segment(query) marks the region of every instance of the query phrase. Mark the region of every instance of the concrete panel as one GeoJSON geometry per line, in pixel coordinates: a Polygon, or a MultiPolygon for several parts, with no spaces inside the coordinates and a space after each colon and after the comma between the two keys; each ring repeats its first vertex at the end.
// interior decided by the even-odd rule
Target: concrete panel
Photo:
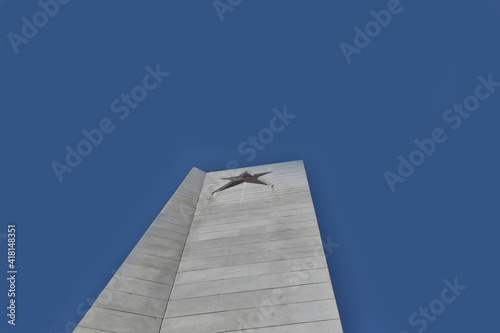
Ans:
{"type": "Polygon", "coordinates": [[[242,309],[255,308],[261,305],[266,306],[280,304],[286,304],[307,302],[317,300],[329,300],[334,298],[330,283],[322,283],[305,285],[300,288],[294,287],[277,288],[226,294],[175,300],[170,300],[167,317],[177,317],[198,314],[242,309]]]}
{"type": "Polygon", "coordinates": [[[253,329],[254,328],[235,331],[225,332],[226,333],[343,333],[342,329],[340,319],[334,320],[318,321],[305,323],[286,325],[282,325],[278,326],[253,329]]]}
{"type": "Polygon", "coordinates": [[[101,330],[118,333],[158,332],[162,322],[161,318],[155,318],[122,311],[111,310],[97,307],[93,305],[79,324],[77,329],[82,328],[93,329],[93,332],[98,332],[101,330]]]}
{"type": "Polygon", "coordinates": [[[109,290],[113,290],[120,291],[142,296],[157,298],[163,300],[168,300],[170,296],[171,290],[171,286],[165,284],[148,281],[125,276],[117,274],[115,274],[110,282],[106,288],[109,290]]]}
{"type": "Polygon", "coordinates": [[[94,304],[95,306],[113,310],[134,313],[141,315],[158,318],[163,316],[166,308],[167,302],[166,300],[162,300],[155,298],[142,296],[124,292],[106,289],[94,304]]]}
{"type": "Polygon", "coordinates": [[[293,272],[267,274],[258,276],[249,276],[237,278],[220,279],[220,280],[174,285],[170,299],[178,299],[238,292],[265,289],[276,288],[288,286],[296,286],[309,284],[326,282],[330,281],[327,267],[322,269],[304,270],[299,273],[293,272]]]}

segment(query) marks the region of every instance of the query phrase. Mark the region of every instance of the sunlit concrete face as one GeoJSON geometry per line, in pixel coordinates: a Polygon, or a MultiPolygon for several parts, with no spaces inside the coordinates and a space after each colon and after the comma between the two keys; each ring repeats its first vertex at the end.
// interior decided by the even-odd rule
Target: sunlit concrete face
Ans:
{"type": "Polygon", "coordinates": [[[81,333],[101,330],[105,332],[231,333],[241,332],[270,333],[333,333],[342,332],[340,321],[305,171],[302,161],[290,162],[208,173],[193,169],[127,259],[75,331],[81,333]],[[266,184],[245,182],[214,193],[229,181],[221,179],[239,176],[246,171],[252,175],[269,172],[258,179],[266,184]]]}

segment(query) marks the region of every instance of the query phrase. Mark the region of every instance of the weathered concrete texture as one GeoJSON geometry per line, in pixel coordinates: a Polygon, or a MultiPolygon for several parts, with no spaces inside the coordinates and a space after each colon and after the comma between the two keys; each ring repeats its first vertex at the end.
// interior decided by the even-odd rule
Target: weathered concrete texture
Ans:
{"type": "Polygon", "coordinates": [[[304,166],[301,161],[290,162],[208,173],[193,169],[181,186],[150,227],[82,321],[75,332],[196,333],[341,333],[342,329],[304,166]],[[270,185],[244,183],[213,194],[213,192],[228,182],[219,178],[237,176],[245,171],[255,174],[272,171],[259,179],[270,185]]]}
{"type": "Polygon", "coordinates": [[[340,321],[305,171],[302,161],[297,161],[226,171],[207,173],[164,318],[160,332],[187,333],[257,332],[264,333],[338,333],[342,332],[340,321]],[[237,176],[245,171],[252,173],[273,172],[259,178],[274,186],[246,183],[212,194],[213,191],[228,182],[219,178],[237,176]]]}
{"type": "Polygon", "coordinates": [[[142,333],[158,333],[162,322],[183,251],[193,218],[205,175],[203,171],[193,168],[173,196],[165,206],[116,273],[77,327],[75,333],[99,332],[142,333]]]}

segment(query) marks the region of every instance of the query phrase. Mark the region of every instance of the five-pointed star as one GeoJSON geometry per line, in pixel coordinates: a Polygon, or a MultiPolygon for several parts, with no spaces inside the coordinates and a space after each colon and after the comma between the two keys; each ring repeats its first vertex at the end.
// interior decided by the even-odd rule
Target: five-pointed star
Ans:
{"type": "Polygon", "coordinates": [[[258,179],[259,177],[267,174],[272,172],[269,172],[259,173],[252,175],[246,171],[240,175],[236,177],[222,178],[221,179],[225,180],[229,180],[229,183],[212,192],[215,193],[226,189],[246,182],[250,183],[268,185],[268,184],[258,179]]]}

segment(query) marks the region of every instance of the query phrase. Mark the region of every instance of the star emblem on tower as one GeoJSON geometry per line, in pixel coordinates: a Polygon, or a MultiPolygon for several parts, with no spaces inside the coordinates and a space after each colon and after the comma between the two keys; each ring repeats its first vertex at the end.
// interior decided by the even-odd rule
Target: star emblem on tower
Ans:
{"type": "Polygon", "coordinates": [[[229,180],[229,182],[223,186],[211,193],[213,194],[220,191],[230,188],[243,183],[252,183],[256,184],[269,185],[269,184],[263,181],[258,179],[260,177],[267,174],[271,173],[272,172],[257,173],[253,175],[246,171],[245,172],[236,177],[220,178],[224,180],[229,180]]]}

